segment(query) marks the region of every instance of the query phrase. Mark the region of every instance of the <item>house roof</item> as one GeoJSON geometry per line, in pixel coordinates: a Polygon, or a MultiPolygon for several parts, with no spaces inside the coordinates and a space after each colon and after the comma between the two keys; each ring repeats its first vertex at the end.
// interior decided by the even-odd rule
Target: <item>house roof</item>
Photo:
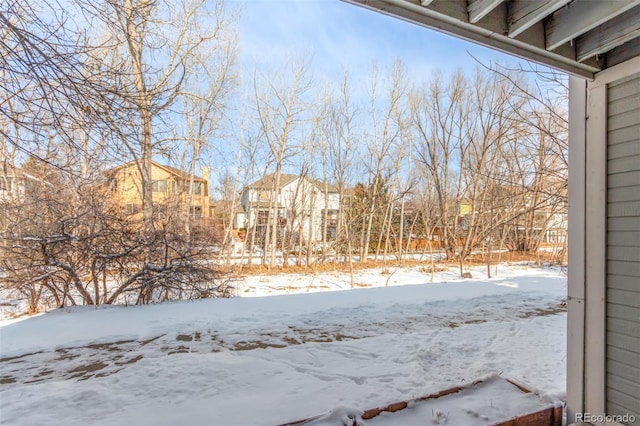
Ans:
{"type": "MultiPolygon", "coordinates": [[[[275,173],[264,176],[263,178],[262,178],[247,186],[247,189],[273,189],[275,182],[275,173]]],[[[297,175],[293,174],[281,174],[280,179],[280,186],[275,189],[280,189],[292,182],[298,178],[304,178],[304,176],[297,175]]],[[[313,179],[305,178],[319,189],[324,191],[325,187],[325,183],[313,179]]],[[[338,192],[338,188],[334,185],[328,184],[328,188],[329,192],[338,192]]]]}
{"type": "MultiPolygon", "coordinates": [[[[184,179],[192,177],[190,174],[177,168],[170,166],[161,164],[151,160],[152,166],[154,166],[164,170],[173,175],[184,179]]],[[[108,174],[112,174],[117,172],[122,169],[137,165],[136,164],[136,160],[132,160],[132,161],[119,165],[110,169],[105,172],[108,174]]],[[[193,175],[194,180],[199,181],[206,182],[207,180],[203,178],[196,175],[193,175]]]]}
{"type": "Polygon", "coordinates": [[[0,166],[0,176],[10,178],[21,178],[36,181],[41,181],[42,179],[24,171],[23,169],[15,167],[13,165],[3,162],[0,166]]]}
{"type": "MultiPolygon", "coordinates": [[[[160,168],[162,168],[171,173],[174,175],[178,176],[183,178],[190,177],[190,174],[177,168],[166,165],[163,165],[158,163],[152,162],[155,165],[160,168]]],[[[206,181],[207,180],[197,175],[193,175],[194,180],[206,181]]]]}
{"type": "MultiPolygon", "coordinates": [[[[248,188],[253,189],[273,189],[275,185],[276,175],[277,174],[273,173],[265,176],[249,185],[248,184],[248,188]]],[[[292,182],[294,180],[300,176],[292,174],[280,174],[280,183],[279,188],[281,188],[292,182]]]]}
{"type": "Polygon", "coordinates": [[[438,31],[484,45],[523,58],[588,78],[593,78],[597,72],[640,55],[640,0],[595,1],[585,0],[547,0],[543,1],[517,0],[344,0],[438,31]]]}
{"type": "MultiPolygon", "coordinates": [[[[338,193],[339,191],[338,187],[337,186],[332,184],[326,183],[328,192],[334,193],[338,193]]],[[[316,180],[311,180],[314,184],[318,188],[323,191],[325,190],[325,182],[320,181],[316,180]]]]}

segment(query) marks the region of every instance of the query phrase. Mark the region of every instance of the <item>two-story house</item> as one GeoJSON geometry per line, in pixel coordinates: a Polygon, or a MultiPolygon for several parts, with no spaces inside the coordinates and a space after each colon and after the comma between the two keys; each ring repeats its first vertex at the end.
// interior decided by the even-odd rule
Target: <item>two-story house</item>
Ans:
{"type": "Polygon", "coordinates": [[[33,212],[41,208],[38,204],[44,199],[55,197],[60,193],[55,189],[58,188],[43,177],[39,177],[37,172],[32,174],[30,170],[16,167],[3,161],[0,165],[0,244],[4,243],[1,237],[6,230],[6,226],[15,219],[20,220],[16,215],[24,215],[28,216],[33,212]]]}
{"type": "MultiPolygon", "coordinates": [[[[210,216],[208,168],[202,167],[202,177],[192,176],[188,173],[173,167],[165,165],[152,161],[151,173],[152,183],[152,195],[154,204],[160,206],[177,206],[182,207],[186,205],[187,200],[189,200],[189,212],[192,217],[206,217],[210,216]]],[[[136,162],[132,161],[109,170],[105,173],[108,179],[108,184],[115,202],[125,208],[128,213],[134,214],[142,211],[142,182],[141,175],[136,162]]]]}
{"type": "Polygon", "coordinates": [[[256,232],[259,236],[266,231],[271,219],[274,215],[278,218],[274,223],[285,232],[292,232],[306,241],[322,241],[325,230],[328,242],[336,237],[338,214],[340,207],[339,194],[335,186],[316,181],[302,176],[290,174],[281,174],[277,185],[275,174],[270,174],[247,186],[242,192],[241,200],[243,224],[237,223],[241,227],[248,229],[256,228],[256,232]]]}
{"type": "Polygon", "coordinates": [[[17,168],[5,163],[0,166],[0,202],[24,202],[27,193],[45,182],[19,168],[17,168]]]}

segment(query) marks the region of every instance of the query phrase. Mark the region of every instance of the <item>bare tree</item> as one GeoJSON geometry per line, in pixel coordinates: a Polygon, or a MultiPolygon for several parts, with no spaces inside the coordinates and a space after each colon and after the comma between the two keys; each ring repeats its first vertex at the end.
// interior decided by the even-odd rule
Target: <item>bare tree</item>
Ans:
{"type": "MultiPolygon", "coordinates": [[[[209,43],[199,43],[194,40],[189,44],[196,46],[189,55],[184,58],[185,64],[184,88],[177,101],[182,104],[185,123],[184,135],[180,137],[184,143],[180,159],[181,170],[187,170],[190,178],[181,189],[186,199],[183,208],[185,230],[188,234],[191,214],[189,210],[195,187],[193,180],[197,163],[203,164],[203,156],[221,151],[213,146],[211,139],[220,135],[221,123],[228,108],[229,97],[235,86],[236,78],[233,67],[236,59],[238,38],[233,28],[234,17],[227,16],[223,3],[215,3],[210,19],[214,21],[213,25],[207,24],[207,28],[193,29],[188,35],[195,38],[202,37],[203,33],[208,34],[209,43]]],[[[196,25],[201,26],[200,22],[193,22],[192,26],[196,25]]]]}
{"type": "Polygon", "coordinates": [[[268,252],[269,256],[268,266],[274,268],[276,261],[276,252],[278,232],[278,219],[277,192],[280,187],[283,163],[300,152],[299,138],[302,124],[308,121],[307,113],[308,107],[305,103],[305,98],[311,87],[312,82],[305,61],[289,63],[278,77],[264,81],[260,88],[258,78],[254,75],[254,100],[262,136],[270,152],[270,158],[275,167],[270,194],[269,217],[265,238],[264,263],[266,263],[268,252]]]}
{"type": "MultiPolygon", "coordinates": [[[[405,234],[409,234],[406,242],[410,243],[413,229],[417,220],[417,215],[413,216],[409,229],[405,229],[407,202],[410,198],[417,185],[417,179],[415,175],[415,167],[412,167],[414,159],[413,154],[413,141],[410,128],[410,118],[408,114],[407,108],[404,108],[404,117],[398,119],[401,124],[401,141],[400,148],[396,155],[396,186],[400,203],[400,208],[398,213],[397,224],[397,232],[395,241],[397,260],[403,261],[405,242],[405,234]],[[402,167],[404,162],[406,162],[406,167],[402,167]]],[[[387,234],[387,246],[389,243],[389,234],[387,234]]]]}
{"type": "Polygon", "coordinates": [[[447,259],[455,259],[456,237],[458,226],[458,217],[461,198],[460,190],[455,180],[455,175],[459,176],[460,164],[462,160],[459,153],[464,136],[465,107],[464,107],[466,84],[463,74],[459,71],[452,75],[449,82],[444,82],[441,74],[435,74],[429,86],[419,88],[412,94],[411,101],[412,121],[416,134],[416,152],[417,160],[428,174],[438,199],[438,225],[441,230],[443,246],[447,259]]]}
{"type": "MultiPolygon", "coordinates": [[[[459,73],[452,77],[447,87],[443,84],[439,76],[435,76],[428,90],[420,89],[412,97],[413,122],[418,145],[417,155],[418,161],[427,173],[437,195],[439,221],[438,226],[442,235],[443,245],[448,259],[457,258],[463,275],[463,261],[476,249],[490,244],[497,228],[501,229],[514,213],[506,214],[506,207],[498,203],[497,197],[505,193],[505,169],[500,164],[511,164],[514,159],[504,155],[510,148],[521,145],[519,115],[524,105],[523,101],[515,101],[517,75],[509,79],[477,69],[472,80],[459,73]]],[[[531,170],[528,164],[522,164],[527,171],[531,170]]]]}
{"type": "MultiPolygon", "coordinates": [[[[337,95],[332,99],[326,116],[327,120],[323,129],[323,133],[326,146],[323,150],[323,166],[332,172],[330,174],[337,187],[339,204],[336,221],[336,255],[334,261],[338,261],[341,249],[349,265],[351,286],[354,287],[352,233],[352,225],[350,211],[347,207],[351,199],[351,195],[348,190],[353,178],[357,140],[355,124],[357,117],[357,110],[353,100],[351,80],[345,70],[341,80],[337,95]]],[[[324,180],[329,180],[327,175],[324,180]]]]}
{"type": "Polygon", "coordinates": [[[381,191],[386,185],[385,173],[392,169],[388,162],[392,147],[399,142],[398,110],[402,99],[405,94],[406,79],[404,66],[398,59],[389,71],[388,92],[384,100],[383,117],[379,119],[380,100],[377,91],[378,80],[376,68],[373,69],[370,90],[370,127],[373,132],[366,135],[368,158],[364,161],[368,166],[369,178],[370,204],[365,224],[362,231],[361,262],[367,262],[373,226],[377,210],[380,206],[380,202],[384,195],[381,191]]]}
{"type": "Polygon", "coordinates": [[[461,275],[463,271],[463,261],[478,247],[484,245],[490,236],[493,227],[481,227],[481,217],[492,210],[493,205],[489,207],[495,181],[498,177],[497,173],[502,144],[508,143],[517,108],[523,106],[511,102],[514,90],[510,81],[496,77],[495,75],[484,72],[478,68],[475,73],[473,83],[469,87],[470,91],[468,99],[473,112],[467,116],[465,124],[466,132],[464,146],[465,158],[461,169],[464,187],[461,192],[465,195],[470,211],[465,214],[465,230],[458,253],[461,275]]]}
{"type": "Polygon", "coordinates": [[[513,187],[519,187],[521,216],[513,218],[505,236],[510,248],[514,250],[536,251],[547,230],[556,215],[566,214],[567,203],[568,139],[568,84],[566,75],[550,69],[545,69],[532,64],[527,67],[521,66],[514,68],[500,64],[481,65],[513,85],[512,108],[516,115],[513,120],[513,126],[520,129],[521,135],[519,142],[520,146],[511,148],[511,162],[514,166],[511,182],[513,187]]]}
{"type": "MultiPolygon", "coordinates": [[[[89,34],[78,33],[69,13],[59,10],[45,1],[33,6],[21,1],[11,1],[7,8],[0,8],[0,40],[10,55],[2,55],[0,69],[11,84],[2,86],[9,102],[2,101],[0,128],[9,144],[3,146],[3,163],[15,168],[21,152],[30,155],[21,170],[36,178],[42,190],[29,193],[12,205],[8,205],[13,214],[2,227],[4,272],[1,283],[18,288],[22,282],[39,288],[32,295],[45,288],[59,306],[69,303],[114,303],[126,295],[136,294],[139,304],[166,298],[197,297],[216,293],[212,268],[203,268],[200,260],[205,254],[190,244],[183,231],[166,222],[157,221],[151,198],[150,160],[165,140],[161,120],[179,94],[188,68],[184,64],[207,42],[214,42],[219,34],[202,32],[194,23],[196,9],[210,7],[202,2],[193,4],[182,3],[180,12],[172,15],[185,18],[178,22],[164,15],[172,5],[124,0],[120,2],[90,3],[81,1],[69,3],[98,31],[92,39],[89,34]],[[140,229],[137,217],[125,214],[121,207],[111,203],[111,190],[102,174],[109,161],[121,160],[120,152],[129,150],[129,158],[137,158],[143,184],[144,226],[140,229]],[[163,69],[158,58],[167,59],[163,69]]],[[[208,111],[207,119],[215,121],[215,115],[208,111]]]]}
{"type": "Polygon", "coordinates": [[[100,144],[95,132],[85,132],[78,143],[79,130],[89,128],[104,128],[109,126],[100,114],[101,106],[106,104],[109,99],[108,91],[103,84],[103,75],[91,66],[89,59],[100,47],[97,43],[91,43],[89,35],[73,20],[73,1],[69,10],[61,8],[57,2],[42,1],[37,3],[18,0],[2,0],[0,8],[0,72],[3,83],[0,90],[0,134],[3,140],[3,153],[15,160],[24,161],[29,156],[62,171],[77,173],[75,157],[42,158],[38,145],[49,139],[56,139],[58,145],[69,153],[84,153],[94,144],[100,144]]]}
{"type": "MultiPolygon", "coordinates": [[[[150,239],[155,229],[152,191],[151,162],[153,157],[162,147],[161,121],[180,94],[188,71],[187,66],[189,62],[193,63],[196,53],[218,43],[220,35],[217,27],[211,28],[199,25],[199,19],[203,19],[208,5],[203,1],[186,1],[174,4],[149,0],[119,0],[102,3],[82,2],[81,6],[87,15],[100,22],[109,38],[103,45],[109,46],[109,81],[112,93],[120,100],[117,111],[111,110],[113,119],[124,114],[121,125],[128,128],[119,131],[119,143],[125,146],[131,157],[135,159],[142,181],[141,189],[144,229],[150,239]]],[[[220,5],[213,13],[219,16],[224,10],[220,5]]]]}

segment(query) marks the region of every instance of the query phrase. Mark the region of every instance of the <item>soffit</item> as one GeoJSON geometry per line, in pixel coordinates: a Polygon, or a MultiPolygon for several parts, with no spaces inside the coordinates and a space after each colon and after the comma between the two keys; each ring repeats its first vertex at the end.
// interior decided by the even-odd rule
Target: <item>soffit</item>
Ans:
{"type": "Polygon", "coordinates": [[[497,49],[516,56],[584,77],[593,78],[596,73],[619,63],[640,55],[640,0],[414,0],[344,0],[432,29],[497,49]]]}

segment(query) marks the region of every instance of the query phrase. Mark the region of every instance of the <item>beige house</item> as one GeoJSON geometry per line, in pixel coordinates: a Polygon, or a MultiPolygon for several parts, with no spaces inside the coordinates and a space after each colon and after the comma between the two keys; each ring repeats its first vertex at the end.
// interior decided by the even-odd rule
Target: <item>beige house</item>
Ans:
{"type": "MultiPolygon", "coordinates": [[[[151,173],[152,181],[152,195],[154,204],[161,206],[184,206],[190,197],[189,212],[192,217],[209,217],[210,213],[209,200],[209,192],[208,169],[203,167],[202,172],[203,176],[193,176],[176,168],[152,161],[151,173]]],[[[113,199],[130,213],[134,214],[142,211],[142,200],[141,175],[136,162],[133,161],[111,169],[106,172],[113,199]]]]}

